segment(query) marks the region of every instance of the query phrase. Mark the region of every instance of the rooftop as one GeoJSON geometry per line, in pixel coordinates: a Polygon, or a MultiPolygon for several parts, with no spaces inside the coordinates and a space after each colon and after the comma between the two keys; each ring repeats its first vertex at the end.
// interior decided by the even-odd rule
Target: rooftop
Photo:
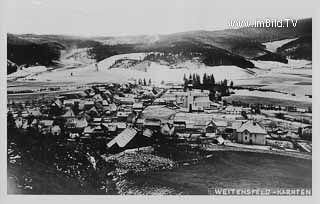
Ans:
{"type": "Polygon", "coordinates": [[[238,128],[237,132],[242,132],[246,130],[250,132],[250,133],[263,134],[267,134],[266,130],[258,123],[254,121],[250,120],[241,125],[239,129],[238,128]]]}

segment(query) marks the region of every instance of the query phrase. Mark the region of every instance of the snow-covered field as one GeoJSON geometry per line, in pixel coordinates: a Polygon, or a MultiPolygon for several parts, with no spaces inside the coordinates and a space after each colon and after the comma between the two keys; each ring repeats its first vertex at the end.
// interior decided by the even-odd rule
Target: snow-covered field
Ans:
{"type": "Polygon", "coordinates": [[[162,80],[166,81],[175,82],[181,82],[185,73],[188,77],[189,74],[197,73],[201,76],[205,73],[210,74],[214,74],[216,81],[225,79],[232,80],[241,79],[245,79],[249,78],[253,76],[243,69],[239,68],[235,66],[228,66],[208,67],[200,69],[171,69],[167,66],[152,62],[147,72],[140,71],[129,69],[120,68],[112,69],[102,68],[98,65],[99,69],[97,72],[94,65],[92,65],[76,69],[68,70],[55,70],[48,72],[42,73],[36,76],[32,76],[34,80],[39,81],[71,82],[78,83],[105,82],[124,82],[132,78],[137,79],[142,78],[151,79],[155,83],[161,83],[162,80]]]}
{"type": "Polygon", "coordinates": [[[199,68],[199,64],[189,62],[176,65],[179,67],[184,67],[186,68],[172,69],[168,66],[153,62],[148,63],[148,67],[146,72],[133,69],[116,68],[108,69],[119,59],[129,59],[142,60],[148,53],[133,53],[129,54],[125,54],[113,56],[101,61],[97,64],[98,68],[98,72],[94,64],[74,69],[57,69],[39,73],[37,75],[33,75],[32,78],[34,81],[45,82],[72,82],[77,83],[106,82],[124,82],[130,79],[149,78],[155,83],[161,83],[161,81],[181,82],[185,73],[188,77],[189,74],[197,73],[201,76],[205,73],[210,74],[214,74],[216,81],[225,79],[232,80],[246,79],[254,77],[254,76],[244,69],[234,66],[223,66],[211,67],[203,65],[199,68]]]}
{"type": "Polygon", "coordinates": [[[266,43],[262,43],[266,46],[266,50],[273,52],[276,52],[277,48],[278,48],[285,44],[297,39],[298,38],[295,38],[291,39],[287,39],[276,41],[266,43]]]}
{"type": "Polygon", "coordinates": [[[89,56],[87,52],[89,48],[77,48],[79,49],[74,49],[66,51],[62,51],[60,61],[64,64],[89,64],[94,63],[94,59],[93,59],[89,56]]]}
{"type": "Polygon", "coordinates": [[[13,79],[23,77],[27,77],[33,75],[46,71],[48,69],[44,66],[33,66],[35,67],[23,68],[21,70],[17,70],[17,71],[9,75],[8,76],[9,81],[11,79],[13,79]]]}
{"type": "Polygon", "coordinates": [[[296,60],[288,59],[288,64],[280,63],[282,62],[270,61],[259,61],[251,60],[252,63],[257,67],[264,70],[277,69],[274,71],[281,71],[289,69],[300,69],[304,68],[311,69],[312,67],[312,62],[308,60],[296,60]]]}
{"type": "Polygon", "coordinates": [[[288,64],[278,63],[280,62],[264,61],[252,61],[255,65],[261,69],[253,69],[257,74],[255,78],[251,78],[243,80],[238,80],[236,84],[239,85],[263,85],[262,88],[285,92],[292,94],[296,94],[297,97],[304,96],[305,98],[305,94],[312,94],[312,62],[305,60],[289,60],[288,64]]]}
{"type": "Polygon", "coordinates": [[[99,62],[98,65],[99,69],[101,70],[105,70],[110,68],[116,61],[116,60],[123,59],[141,60],[146,56],[147,56],[148,53],[132,53],[128,54],[123,54],[117,55],[107,58],[106,59],[99,62]]]}
{"type": "Polygon", "coordinates": [[[246,96],[252,96],[268,98],[273,98],[286,100],[301,101],[308,102],[312,102],[312,99],[305,96],[299,95],[293,96],[289,94],[286,94],[274,92],[266,92],[258,91],[240,90],[235,90],[235,94],[237,95],[246,96]]]}
{"type": "Polygon", "coordinates": [[[18,81],[27,82],[31,80],[34,82],[50,82],[65,83],[82,84],[93,83],[116,82],[125,82],[134,79],[151,79],[154,84],[159,84],[163,81],[168,82],[177,82],[181,83],[184,75],[189,76],[189,74],[197,73],[201,76],[205,73],[214,75],[217,82],[225,79],[233,80],[235,85],[257,85],[265,89],[270,89],[288,93],[290,94],[273,93],[269,96],[266,92],[237,92],[236,95],[246,95],[270,97],[282,99],[312,101],[305,94],[312,94],[312,62],[305,60],[289,60],[288,64],[269,61],[251,61],[259,68],[250,69],[250,71],[234,66],[219,66],[211,67],[192,60],[169,66],[161,64],[155,62],[143,61],[129,68],[110,68],[117,60],[122,59],[143,60],[148,53],[132,53],[113,56],[99,62],[96,66],[94,63],[73,68],[68,67],[51,70],[47,70],[47,67],[40,66],[24,69],[9,75],[8,79],[15,79],[18,81]]]}

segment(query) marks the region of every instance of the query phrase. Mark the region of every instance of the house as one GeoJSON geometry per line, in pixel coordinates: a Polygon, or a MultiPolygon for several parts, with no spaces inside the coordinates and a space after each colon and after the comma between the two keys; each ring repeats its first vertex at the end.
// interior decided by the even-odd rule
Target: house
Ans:
{"type": "Polygon", "coordinates": [[[99,102],[95,103],[95,108],[99,111],[100,111],[104,110],[106,106],[104,106],[103,107],[102,102],[99,102]]]}
{"type": "Polygon", "coordinates": [[[151,138],[153,134],[153,131],[149,129],[145,129],[143,132],[143,136],[151,138]]]}
{"type": "Polygon", "coordinates": [[[108,129],[101,125],[97,125],[99,126],[95,126],[93,130],[93,137],[94,135],[96,139],[97,137],[97,139],[105,137],[107,135],[108,129]]]}
{"type": "Polygon", "coordinates": [[[22,128],[23,124],[23,120],[22,117],[18,117],[15,121],[15,124],[16,128],[22,128]]]}
{"type": "Polygon", "coordinates": [[[212,102],[210,101],[208,96],[203,96],[199,97],[196,97],[194,100],[194,109],[197,110],[207,108],[209,108],[212,102]]]}
{"type": "Polygon", "coordinates": [[[100,102],[98,101],[103,101],[103,97],[99,94],[97,94],[93,96],[93,98],[94,100],[100,102]]]}
{"type": "Polygon", "coordinates": [[[69,107],[73,106],[76,100],[79,101],[78,99],[67,99],[63,101],[63,105],[66,107],[69,106],[69,107]]]}
{"type": "Polygon", "coordinates": [[[242,122],[240,121],[235,121],[233,122],[226,127],[225,132],[226,137],[231,140],[237,140],[237,131],[240,127],[242,124],[242,122]]]}
{"type": "Polygon", "coordinates": [[[56,109],[61,109],[62,108],[62,104],[61,100],[57,98],[52,104],[51,106],[54,107],[58,108],[56,109]]]}
{"type": "Polygon", "coordinates": [[[144,128],[148,128],[154,131],[159,131],[160,129],[161,124],[161,120],[160,119],[150,118],[146,118],[144,122],[144,128]]]}
{"type": "Polygon", "coordinates": [[[183,106],[189,110],[189,112],[192,112],[193,110],[198,111],[203,111],[205,107],[206,108],[210,107],[211,103],[212,103],[209,98],[209,91],[205,90],[197,90],[199,89],[192,90],[190,89],[185,97],[183,106]]]}
{"type": "Polygon", "coordinates": [[[131,97],[122,97],[116,96],[115,95],[114,100],[121,104],[133,105],[135,103],[135,99],[131,97]]]}
{"type": "Polygon", "coordinates": [[[85,102],[87,101],[81,100],[75,104],[77,104],[77,107],[79,111],[83,111],[85,108],[85,102]]]}
{"type": "Polygon", "coordinates": [[[28,120],[23,120],[23,124],[21,128],[25,130],[29,127],[28,120]]]}
{"type": "Polygon", "coordinates": [[[154,100],[153,105],[166,105],[166,101],[165,100],[161,98],[158,98],[154,100]]]}
{"type": "Polygon", "coordinates": [[[78,117],[74,118],[68,118],[65,124],[65,127],[68,132],[71,132],[76,133],[74,132],[80,133],[82,132],[84,128],[88,126],[88,123],[86,119],[84,118],[86,117],[78,117]]]}
{"type": "Polygon", "coordinates": [[[110,123],[110,125],[113,125],[117,127],[117,130],[121,131],[125,129],[126,129],[127,125],[125,122],[112,122],[114,123],[110,123]]]}
{"type": "Polygon", "coordinates": [[[242,111],[242,108],[240,107],[228,106],[227,108],[226,106],[225,112],[228,114],[240,115],[242,111]]]}
{"type": "Polygon", "coordinates": [[[105,107],[107,107],[109,104],[107,100],[103,100],[102,102],[102,106],[105,107]]]}
{"type": "Polygon", "coordinates": [[[305,113],[309,111],[308,110],[304,108],[296,108],[296,111],[301,113],[305,113]]]}
{"type": "Polygon", "coordinates": [[[152,99],[156,97],[154,93],[153,94],[152,90],[145,90],[143,94],[142,93],[142,98],[145,98],[152,99]]]}
{"type": "Polygon", "coordinates": [[[200,134],[205,133],[206,123],[205,121],[193,121],[192,123],[188,123],[186,126],[186,132],[197,134],[202,133],[200,134]]]}
{"type": "Polygon", "coordinates": [[[88,110],[88,114],[92,117],[96,117],[100,114],[99,113],[95,107],[94,106],[89,109],[91,110],[88,110]]]}
{"type": "Polygon", "coordinates": [[[89,109],[93,107],[94,105],[94,101],[85,101],[84,105],[84,109],[88,110],[89,109]]]}
{"type": "Polygon", "coordinates": [[[160,130],[161,134],[168,136],[172,136],[174,133],[175,129],[172,124],[171,124],[166,123],[162,125],[160,130]]]}
{"type": "Polygon", "coordinates": [[[206,133],[213,133],[221,135],[224,134],[227,126],[227,123],[224,121],[216,121],[212,120],[208,122],[206,128],[206,133]]]}
{"type": "Polygon", "coordinates": [[[42,134],[46,134],[51,133],[51,130],[53,126],[54,121],[52,120],[41,120],[38,125],[39,129],[42,134]]]}
{"type": "Polygon", "coordinates": [[[72,109],[70,108],[69,108],[66,113],[61,116],[61,117],[66,118],[71,118],[75,117],[75,115],[72,109]]]}
{"type": "Polygon", "coordinates": [[[83,133],[82,135],[84,135],[80,138],[91,138],[93,134],[94,130],[94,127],[88,126],[84,128],[83,133]]]}
{"type": "Polygon", "coordinates": [[[30,114],[26,111],[22,111],[21,116],[23,118],[27,118],[29,115],[30,114]]]}
{"type": "Polygon", "coordinates": [[[61,133],[61,129],[59,125],[54,125],[51,129],[51,133],[56,136],[60,135],[61,133]]]}
{"type": "Polygon", "coordinates": [[[79,138],[80,134],[79,136],[79,133],[69,133],[69,137],[71,138],[66,140],[71,141],[75,141],[75,138],[79,138]]]}
{"type": "Polygon", "coordinates": [[[119,148],[125,148],[128,143],[137,135],[137,130],[136,130],[133,128],[127,128],[120,133],[120,134],[110,141],[107,145],[108,148],[110,148],[114,146],[117,146],[119,148]]]}
{"type": "Polygon", "coordinates": [[[116,120],[124,122],[127,121],[128,115],[129,117],[130,112],[126,112],[121,111],[117,112],[117,115],[116,115],[118,119],[116,120]]]}
{"type": "Polygon", "coordinates": [[[152,90],[152,91],[155,96],[159,96],[161,93],[162,91],[163,90],[157,87],[153,87],[152,90]]]}
{"type": "Polygon", "coordinates": [[[80,138],[99,138],[107,136],[107,134],[108,130],[102,125],[97,125],[99,126],[89,126],[85,127],[82,134],[83,136],[80,138]]]}
{"type": "Polygon", "coordinates": [[[140,118],[138,119],[137,119],[136,123],[136,127],[139,129],[143,129],[144,121],[144,119],[140,118]]]}
{"type": "Polygon", "coordinates": [[[96,87],[99,92],[105,92],[106,90],[106,88],[104,87],[96,87]]]}
{"type": "Polygon", "coordinates": [[[113,124],[106,123],[102,123],[102,125],[100,126],[107,128],[109,135],[113,137],[114,136],[116,136],[118,129],[117,125],[113,124]]]}
{"type": "Polygon", "coordinates": [[[133,112],[129,114],[126,121],[128,123],[134,123],[135,119],[136,121],[137,113],[135,112],[133,112]]]}
{"type": "Polygon", "coordinates": [[[237,142],[240,143],[246,144],[265,145],[266,143],[267,132],[266,131],[258,122],[250,120],[241,125],[238,129],[237,132],[237,142]]]}
{"type": "Polygon", "coordinates": [[[37,117],[42,115],[40,111],[41,110],[33,109],[29,109],[28,112],[30,116],[34,116],[37,117]]]}
{"type": "Polygon", "coordinates": [[[134,103],[132,107],[133,110],[137,112],[141,112],[143,109],[143,103],[139,102],[141,103],[134,103]]]}
{"type": "Polygon", "coordinates": [[[38,120],[37,119],[33,119],[30,125],[32,127],[36,127],[38,124],[38,120]]]}
{"type": "Polygon", "coordinates": [[[83,118],[87,120],[85,121],[91,121],[92,118],[89,114],[84,111],[81,112],[77,115],[82,117],[83,118]]]}
{"type": "Polygon", "coordinates": [[[132,112],[133,109],[132,108],[133,105],[131,105],[123,104],[119,106],[118,111],[127,112],[132,112]]]}
{"type": "Polygon", "coordinates": [[[301,131],[298,132],[301,134],[299,134],[302,139],[311,141],[312,139],[312,126],[307,126],[305,128],[304,126],[301,130],[301,131]]]}
{"type": "Polygon", "coordinates": [[[109,108],[111,112],[116,112],[117,111],[117,107],[116,104],[113,103],[109,105],[109,108]]]}
{"type": "Polygon", "coordinates": [[[88,123],[85,117],[78,117],[74,119],[75,127],[78,128],[84,128],[88,126],[88,123]]]}
{"type": "Polygon", "coordinates": [[[179,121],[181,120],[177,121],[178,120],[174,121],[173,122],[173,126],[177,132],[184,132],[186,128],[186,121],[179,121]]]}

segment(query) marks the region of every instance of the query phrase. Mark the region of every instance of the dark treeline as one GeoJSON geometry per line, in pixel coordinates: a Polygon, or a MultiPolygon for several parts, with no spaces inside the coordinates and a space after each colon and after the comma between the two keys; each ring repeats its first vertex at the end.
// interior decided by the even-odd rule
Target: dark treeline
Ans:
{"type": "Polygon", "coordinates": [[[196,89],[207,90],[211,91],[210,92],[209,96],[210,100],[221,100],[222,95],[223,96],[230,96],[230,90],[228,89],[233,87],[233,82],[232,80],[228,86],[228,81],[225,79],[221,81],[216,82],[213,74],[209,75],[205,73],[202,77],[202,82],[200,75],[196,74],[190,74],[188,78],[184,74],[184,88],[185,92],[187,90],[189,85],[192,84],[192,87],[196,89]]]}
{"type": "Polygon", "coordinates": [[[17,71],[18,67],[22,65],[26,67],[37,65],[51,66],[56,64],[54,62],[60,60],[61,50],[65,50],[71,48],[93,47],[101,43],[86,39],[78,39],[74,37],[69,36],[47,35],[39,35],[27,34],[21,35],[7,34],[7,59],[11,61],[7,63],[7,73],[9,74],[17,71]]]}
{"type": "Polygon", "coordinates": [[[24,65],[27,67],[33,65],[42,65],[46,66],[53,65],[55,60],[59,60],[61,50],[65,49],[64,46],[56,42],[34,42],[14,36],[16,35],[8,34],[7,37],[7,56],[8,60],[9,60],[17,65],[24,65]]]}
{"type": "Polygon", "coordinates": [[[96,44],[98,45],[94,46],[88,51],[89,55],[93,57],[96,61],[100,61],[112,56],[120,54],[124,54],[128,53],[135,52],[134,45],[127,44],[115,45],[110,45],[96,44]]]}
{"type": "Polygon", "coordinates": [[[281,46],[282,47],[277,48],[277,53],[278,53],[284,56],[289,56],[289,58],[294,59],[301,59],[312,60],[312,36],[304,36],[306,37],[302,37],[281,46]]]}
{"type": "Polygon", "coordinates": [[[53,42],[40,42],[36,43],[23,39],[21,39],[12,35],[8,34],[7,39],[7,58],[12,62],[18,65],[25,65],[26,67],[34,65],[41,65],[48,66],[53,65],[55,60],[59,60],[60,56],[60,51],[66,48],[59,43],[53,42]]]}
{"type": "Polygon", "coordinates": [[[285,56],[281,56],[280,54],[270,52],[264,55],[253,58],[253,60],[269,61],[275,61],[287,64],[288,62],[288,61],[285,56]]]}
{"type": "Polygon", "coordinates": [[[227,50],[216,47],[209,44],[201,43],[200,44],[189,40],[184,41],[179,41],[161,44],[161,42],[157,42],[152,45],[144,49],[145,51],[152,52],[157,52],[168,53],[179,54],[179,59],[189,59],[194,57],[198,57],[201,62],[208,66],[230,65],[234,65],[243,68],[253,68],[254,64],[242,57],[238,55],[233,54],[227,50]]]}
{"type": "Polygon", "coordinates": [[[18,67],[19,66],[14,63],[8,60],[7,61],[7,74],[10,74],[17,71],[18,67]]]}
{"type": "Polygon", "coordinates": [[[52,65],[54,60],[59,60],[60,56],[60,50],[62,49],[59,45],[55,44],[51,44],[47,43],[43,44],[32,44],[34,43],[27,45],[8,45],[7,50],[8,55],[8,59],[14,62],[19,65],[23,65],[24,64],[28,66],[32,65],[36,65],[36,64],[48,66],[48,65],[52,65]]]}
{"type": "Polygon", "coordinates": [[[137,52],[159,52],[163,54],[155,53],[148,56],[143,60],[148,60],[157,62],[161,61],[165,61],[170,64],[178,63],[179,61],[183,61],[191,59],[196,57],[207,66],[234,65],[243,68],[253,68],[254,64],[242,57],[231,53],[226,50],[215,47],[210,45],[202,44],[198,44],[193,42],[187,41],[181,42],[175,42],[168,44],[155,43],[150,45],[142,44],[129,44],[107,45],[99,44],[93,47],[89,50],[89,54],[97,61],[100,61],[106,58],[110,57],[114,55],[130,53],[137,52]]]}

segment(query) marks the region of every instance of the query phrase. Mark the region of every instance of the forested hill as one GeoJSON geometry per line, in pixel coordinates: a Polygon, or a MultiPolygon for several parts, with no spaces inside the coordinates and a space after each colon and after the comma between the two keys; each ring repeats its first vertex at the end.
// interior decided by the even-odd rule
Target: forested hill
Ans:
{"type": "MultiPolygon", "coordinates": [[[[253,63],[249,60],[263,60],[278,61],[283,63],[287,63],[287,58],[312,60],[312,19],[302,19],[297,22],[296,27],[280,28],[250,28],[230,29],[215,31],[192,31],[165,35],[147,36],[149,35],[137,36],[107,37],[85,37],[60,35],[8,34],[8,40],[7,47],[9,60],[19,66],[22,65],[30,66],[39,64],[40,65],[50,66],[60,59],[61,50],[70,50],[78,48],[89,48],[89,53],[97,62],[114,55],[138,52],[161,52],[168,56],[176,55],[180,57],[165,59],[174,62],[193,59],[197,59],[206,65],[212,66],[223,65],[233,65],[244,68],[250,68],[254,67],[253,63]],[[268,51],[263,43],[296,38],[298,39],[279,48],[275,53],[268,51]]],[[[156,61],[161,59],[152,59],[156,61]]]]}

